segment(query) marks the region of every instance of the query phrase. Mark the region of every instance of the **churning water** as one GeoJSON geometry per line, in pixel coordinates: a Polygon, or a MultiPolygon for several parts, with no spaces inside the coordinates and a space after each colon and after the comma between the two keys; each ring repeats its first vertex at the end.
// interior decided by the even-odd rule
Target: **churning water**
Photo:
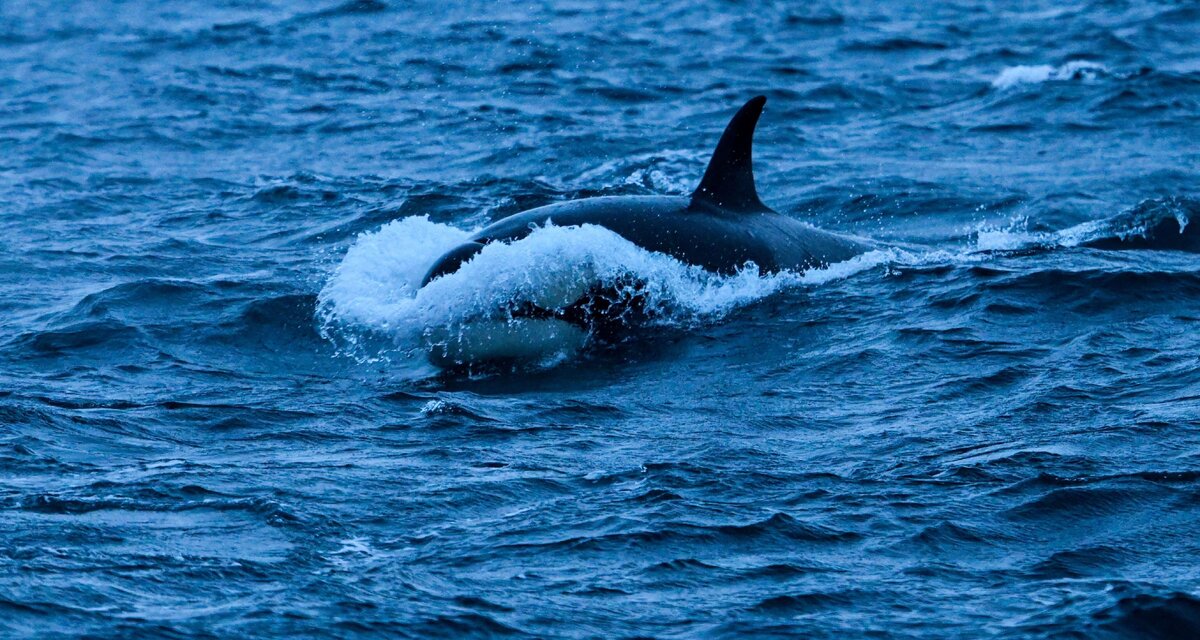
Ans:
{"type": "Polygon", "coordinates": [[[1200,634],[1200,128],[1200,9],[1189,3],[768,2],[218,2],[3,2],[0,14],[0,635],[55,637],[471,636],[1186,637],[1200,634]],[[542,228],[517,244],[490,246],[462,271],[416,291],[432,259],[486,222],[538,205],[590,195],[689,194],[732,111],[758,92],[769,96],[755,147],[759,191],[769,206],[824,229],[875,239],[880,250],[809,274],[715,276],[640,249],[600,227],[542,228]],[[445,374],[423,359],[423,331],[544,288],[632,274],[646,281],[659,315],[632,338],[517,369],[445,374]]]}

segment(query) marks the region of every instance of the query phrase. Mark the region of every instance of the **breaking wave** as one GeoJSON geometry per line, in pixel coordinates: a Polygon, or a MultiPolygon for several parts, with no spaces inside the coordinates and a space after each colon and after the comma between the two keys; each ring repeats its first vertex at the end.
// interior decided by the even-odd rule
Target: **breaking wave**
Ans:
{"type": "Polygon", "coordinates": [[[1049,81],[1092,80],[1109,74],[1108,68],[1099,63],[1083,60],[1074,60],[1059,66],[1045,65],[1021,65],[1004,68],[992,81],[992,86],[998,89],[1005,89],[1024,84],[1036,84],[1049,81]]]}

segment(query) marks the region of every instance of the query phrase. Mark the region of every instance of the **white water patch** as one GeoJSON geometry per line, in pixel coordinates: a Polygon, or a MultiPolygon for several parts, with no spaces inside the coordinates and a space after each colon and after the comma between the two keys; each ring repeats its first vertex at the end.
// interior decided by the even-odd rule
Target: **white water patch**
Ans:
{"type": "Polygon", "coordinates": [[[1015,251],[1061,247],[1065,248],[1076,247],[1082,244],[1107,237],[1117,237],[1121,239],[1143,235],[1146,230],[1144,226],[1136,226],[1115,230],[1111,220],[1098,220],[1085,222],[1057,231],[1041,232],[1027,230],[1028,218],[1019,218],[1014,220],[1006,227],[980,227],[975,232],[975,250],[983,252],[1006,251],[1015,251]]]}
{"type": "Polygon", "coordinates": [[[419,287],[423,275],[442,254],[468,239],[469,232],[419,218],[407,218],[359,236],[318,296],[318,313],[323,333],[359,359],[372,360],[450,352],[452,356],[465,350],[510,349],[534,360],[559,361],[580,347],[579,335],[553,322],[513,317],[513,308],[526,301],[551,309],[566,306],[597,285],[620,289],[636,281],[651,323],[685,328],[717,319],[786,288],[829,283],[890,262],[912,262],[896,249],[873,251],[823,269],[763,275],[752,265],[725,277],[684,263],[664,254],[647,251],[601,226],[541,227],[519,242],[489,244],[456,271],[419,287]]]}
{"type": "Polygon", "coordinates": [[[545,226],[516,243],[490,243],[456,272],[432,282],[416,293],[415,300],[424,311],[439,319],[491,315],[498,305],[527,300],[537,303],[578,298],[593,283],[615,284],[632,276],[646,283],[645,291],[652,305],[678,320],[715,316],[774,292],[785,282],[782,276],[759,277],[756,269],[747,269],[728,277],[717,276],[700,268],[685,265],[667,255],[646,251],[602,226],[583,225],[576,227],[545,226]]]}
{"type": "Polygon", "coordinates": [[[1082,60],[1074,60],[1057,67],[1049,65],[1022,65],[1005,68],[992,80],[992,86],[998,89],[1006,89],[1023,84],[1036,84],[1051,81],[1081,80],[1086,81],[1093,80],[1110,72],[1106,67],[1099,63],[1082,60]]]}
{"type": "Polygon", "coordinates": [[[857,274],[877,267],[898,264],[910,266],[926,263],[932,254],[916,254],[895,248],[873,250],[841,262],[832,264],[824,268],[812,269],[801,274],[787,273],[795,284],[812,285],[820,285],[849,278],[857,274]]]}
{"type": "Polygon", "coordinates": [[[396,319],[404,316],[426,272],[441,255],[469,239],[471,232],[432,222],[426,217],[411,217],[389,223],[378,230],[360,234],[320,293],[319,298],[320,307],[327,317],[341,322],[385,329],[396,319]]]}

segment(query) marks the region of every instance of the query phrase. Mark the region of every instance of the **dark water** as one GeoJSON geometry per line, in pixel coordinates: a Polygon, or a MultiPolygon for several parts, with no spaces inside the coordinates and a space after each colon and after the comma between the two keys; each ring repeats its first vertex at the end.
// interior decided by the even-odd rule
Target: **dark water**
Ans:
{"type": "MultiPolygon", "coordinates": [[[[1169,234],[1131,251],[1081,246],[1077,236],[1118,239],[1151,225],[1200,218],[1200,9],[1188,2],[1021,3],[1020,10],[963,2],[805,4],[776,2],[456,3],[334,2],[0,3],[0,635],[7,637],[527,636],[1196,637],[1200,632],[1200,262],[1169,234]],[[531,206],[583,195],[688,193],[731,111],[756,92],[769,96],[756,151],[760,194],[777,209],[826,228],[908,247],[855,271],[748,294],[719,313],[544,369],[470,377],[442,376],[376,337],[348,348],[318,311],[318,296],[358,236],[399,220],[467,228],[531,206]]],[[[408,249],[383,247],[378,268],[408,249]]]]}

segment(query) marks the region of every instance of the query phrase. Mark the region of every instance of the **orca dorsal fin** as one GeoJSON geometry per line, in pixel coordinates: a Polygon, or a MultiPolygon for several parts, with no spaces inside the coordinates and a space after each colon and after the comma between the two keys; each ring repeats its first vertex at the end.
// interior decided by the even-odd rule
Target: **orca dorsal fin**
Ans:
{"type": "Polygon", "coordinates": [[[746,211],[758,211],[768,209],[757,196],[752,167],[752,147],[754,131],[766,101],[765,96],[758,96],[749,100],[731,119],[715,149],[704,175],[692,196],[692,206],[708,208],[715,206],[722,209],[741,212],[746,211]]]}

